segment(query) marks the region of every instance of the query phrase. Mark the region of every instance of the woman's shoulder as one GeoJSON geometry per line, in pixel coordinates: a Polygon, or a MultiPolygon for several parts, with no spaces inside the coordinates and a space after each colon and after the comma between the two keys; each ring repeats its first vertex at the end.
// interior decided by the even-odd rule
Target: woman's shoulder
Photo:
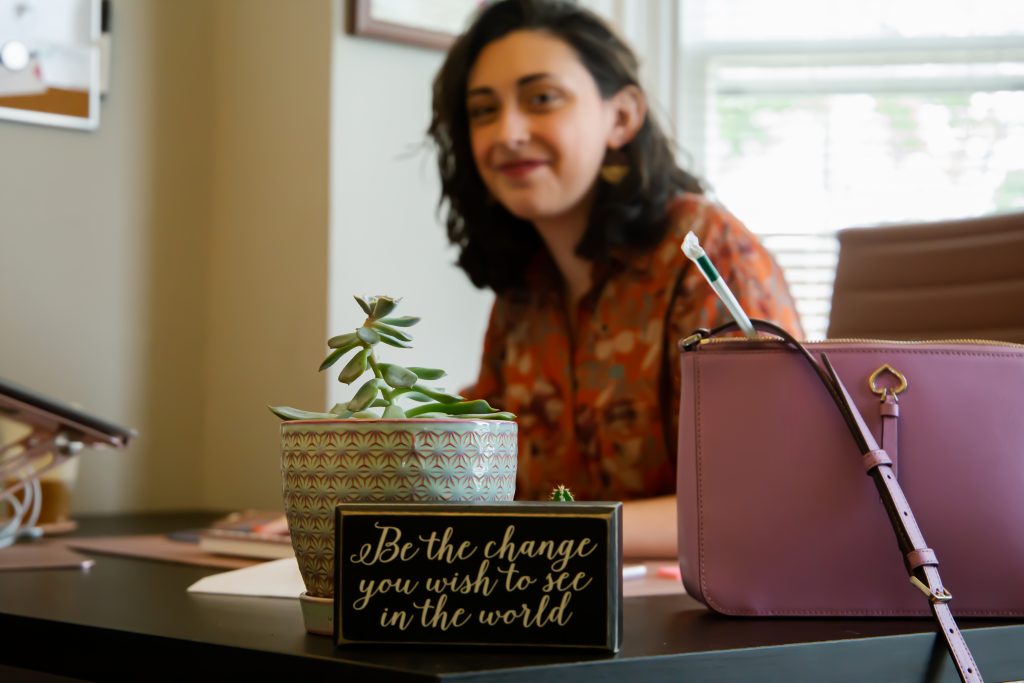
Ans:
{"type": "Polygon", "coordinates": [[[743,247],[757,244],[757,240],[741,221],[722,205],[707,196],[693,193],[684,193],[673,198],[669,203],[666,209],[667,228],[660,244],[656,248],[658,261],[664,262],[673,262],[686,263],[688,260],[681,250],[682,241],[690,231],[694,232],[700,241],[703,248],[712,256],[721,249],[743,247]]]}
{"type": "Polygon", "coordinates": [[[718,239],[721,233],[732,233],[738,237],[753,236],[742,222],[726,208],[713,199],[704,195],[689,193],[684,193],[673,198],[667,207],[668,225],[667,236],[681,240],[692,230],[704,243],[705,239],[718,239]]]}

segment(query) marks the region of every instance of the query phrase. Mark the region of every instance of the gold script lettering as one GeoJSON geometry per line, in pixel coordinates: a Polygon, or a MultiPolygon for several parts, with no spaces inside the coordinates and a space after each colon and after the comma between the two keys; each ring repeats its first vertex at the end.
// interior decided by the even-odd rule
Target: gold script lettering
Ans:
{"type": "Polygon", "coordinates": [[[391,592],[395,592],[408,595],[414,593],[420,582],[401,578],[396,579],[384,578],[382,579],[360,579],[358,588],[360,595],[352,604],[354,609],[363,610],[374,596],[391,592]]]}
{"type": "Polygon", "coordinates": [[[457,549],[450,543],[454,532],[450,526],[445,529],[443,535],[439,538],[436,531],[432,531],[428,537],[419,536],[419,540],[427,544],[427,559],[432,560],[440,560],[450,564],[457,560],[464,560],[469,559],[475,554],[476,550],[469,541],[463,541],[457,549]]]}
{"type": "Polygon", "coordinates": [[[415,557],[419,551],[412,543],[407,542],[400,545],[401,532],[397,527],[380,525],[380,522],[375,522],[373,526],[381,531],[376,544],[370,543],[363,544],[357,553],[353,553],[350,557],[350,563],[368,565],[388,563],[396,559],[407,561],[415,557]]]}

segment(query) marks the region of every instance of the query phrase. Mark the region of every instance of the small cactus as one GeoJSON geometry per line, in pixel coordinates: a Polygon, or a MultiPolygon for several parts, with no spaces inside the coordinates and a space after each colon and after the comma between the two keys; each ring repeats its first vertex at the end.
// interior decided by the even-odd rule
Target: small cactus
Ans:
{"type": "Polygon", "coordinates": [[[571,491],[563,485],[559,485],[553,489],[550,495],[550,500],[557,502],[574,502],[575,500],[571,491]]]}

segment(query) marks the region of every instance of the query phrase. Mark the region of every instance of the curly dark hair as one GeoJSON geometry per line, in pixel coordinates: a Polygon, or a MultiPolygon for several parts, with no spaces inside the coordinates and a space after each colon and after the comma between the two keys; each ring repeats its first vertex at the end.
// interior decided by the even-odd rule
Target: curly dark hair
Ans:
{"type": "MultiPolygon", "coordinates": [[[[477,287],[489,287],[499,293],[522,285],[526,263],[543,243],[532,224],[515,216],[491,198],[476,168],[471,149],[466,94],[469,73],[484,46],[515,31],[525,29],[547,32],[571,46],[593,78],[603,99],[609,99],[627,85],[639,86],[638,60],[629,47],[596,15],[567,0],[503,0],[486,6],[465,33],[455,41],[434,81],[432,118],[428,133],[436,146],[442,187],[438,210],[444,212],[449,240],[460,248],[458,263],[477,287]]],[[[614,248],[648,248],[658,243],[666,231],[666,207],[672,197],[682,192],[703,193],[701,182],[676,164],[670,142],[649,112],[635,137],[622,148],[631,170],[618,185],[599,181],[587,229],[576,250],[578,255],[594,262],[604,260],[614,248]]]]}

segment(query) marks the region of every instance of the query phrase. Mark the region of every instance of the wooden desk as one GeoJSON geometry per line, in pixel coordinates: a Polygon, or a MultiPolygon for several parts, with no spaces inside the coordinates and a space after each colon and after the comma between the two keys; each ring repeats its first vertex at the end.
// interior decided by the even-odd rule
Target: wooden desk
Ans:
{"type": "MultiPolygon", "coordinates": [[[[333,648],[330,639],[305,634],[297,601],[186,594],[186,587],[212,570],[139,560],[100,556],[90,572],[67,570],[0,573],[0,680],[17,680],[45,671],[37,680],[55,680],[50,674],[91,679],[130,679],[258,676],[260,680],[283,674],[289,680],[404,681],[527,681],[531,683],[707,681],[954,681],[958,680],[928,621],[899,619],[732,619],[711,614],[690,598],[677,595],[626,599],[624,607],[624,646],[617,656],[586,651],[407,647],[333,648]]],[[[1024,679],[1024,621],[963,621],[966,637],[988,682],[1024,679]]],[[[207,513],[81,519],[80,536],[119,533],[155,533],[200,526],[214,517],[207,513]]]]}

